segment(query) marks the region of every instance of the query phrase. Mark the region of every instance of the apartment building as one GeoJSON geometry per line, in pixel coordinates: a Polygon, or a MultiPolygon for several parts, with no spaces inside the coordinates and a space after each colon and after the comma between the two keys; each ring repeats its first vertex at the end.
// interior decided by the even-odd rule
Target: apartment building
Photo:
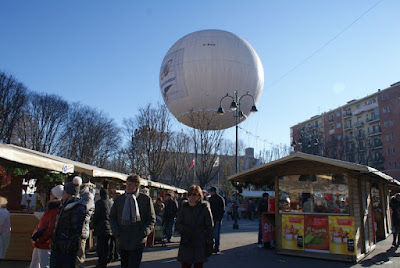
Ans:
{"type": "Polygon", "coordinates": [[[400,81],[389,87],[357,100],[352,100],[338,108],[315,116],[290,128],[291,142],[294,151],[301,151],[307,153],[368,165],[386,173],[399,180],[400,180],[400,81]]]}

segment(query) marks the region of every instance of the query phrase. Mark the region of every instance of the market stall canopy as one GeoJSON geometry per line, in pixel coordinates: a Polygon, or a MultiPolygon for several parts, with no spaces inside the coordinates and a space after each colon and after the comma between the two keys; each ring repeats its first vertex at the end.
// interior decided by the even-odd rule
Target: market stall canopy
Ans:
{"type": "MultiPolygon", "coordinates": [[[[125,181],[128,175],[121,173],[108,170],[91,165],[87,164],[61,157],[40,152],[36,151],[30,150],[26,148],[14,146],[21,151],[26,151],[32,154],[45,159],[53,160],[62,162],[73,166],[74,168],[73,172],[67,172],[71,173],[75,172],[81,174],[85,174],[93,177],[116,178],[125,181]]],[[[147,181],[144,181],[142,185],[147,186],[147,181]]]]}
{"type": "Polygon", "coordinates": [[[74,173],[74,165],[66,161],[53,159],[45,157],[38,155],[36,151],[31,150],[13,145],[9,144],[0,144],[0,158],[9,161],[14,162],[25,165],[54,171],[64,173],[74,173]]]}
{"type": "Polygon", "coordinates": [[[268,193],[270,197],[274,197],[275,196],[275,192],[273,191],[267,191],[249,190],[244,190],[239,194],[245,198],[261,198],[263,194],[264,193],[268,193]]]}
{"type": "Polygon", "coordinates": [[[327,158],[319,156],[297,152],[288,156],[239,173],[231,176],[227,179],[242,183],[249,182],[259,184],[269,181],[273,181],[275,176],[297,175],[318,174],[352,173],[363,174],[379,179],[385,180],[391,183],[395,186],[399,187],[400,183],[390,176],[371,167],[359,164],[347,162],[339,160],[327,158]]]}

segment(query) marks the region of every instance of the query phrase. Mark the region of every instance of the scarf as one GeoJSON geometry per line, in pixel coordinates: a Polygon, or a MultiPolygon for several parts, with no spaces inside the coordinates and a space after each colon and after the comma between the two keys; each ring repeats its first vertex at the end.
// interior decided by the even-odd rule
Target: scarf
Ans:
{"type": "Polygon", "coordinates": [[[137,201],[136,196],[139,195],[139,189],[137,192],[133,194],[125,193],[125,197],[126,196],[122,214],[122,225],[127,225],[141,221],[139,208],[138,205],[137,201]]]}

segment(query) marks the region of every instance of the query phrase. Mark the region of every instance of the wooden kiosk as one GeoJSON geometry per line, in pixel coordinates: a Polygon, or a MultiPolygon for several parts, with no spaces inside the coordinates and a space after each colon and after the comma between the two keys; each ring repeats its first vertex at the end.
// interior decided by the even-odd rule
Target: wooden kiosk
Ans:
{"type": "Polygon", "coordinates": [[[375,248],[377,238],[385,239],[391,231],[391,222],[389,205],[390,199],[390,190],[395,191],[400,188],[400,183],[389,176],[373,168],[366,166],[297,152],[291,155],[249,170],[233,175],[228,179],[242,183],[267,184],[274,184],[276,200],[275,205],[275,245],[278,253],[283,254],[344,261],[357,262],[363,258],[375,248]],[[380,219],[376,219],[377,211],[379,212],[380,219]]]}

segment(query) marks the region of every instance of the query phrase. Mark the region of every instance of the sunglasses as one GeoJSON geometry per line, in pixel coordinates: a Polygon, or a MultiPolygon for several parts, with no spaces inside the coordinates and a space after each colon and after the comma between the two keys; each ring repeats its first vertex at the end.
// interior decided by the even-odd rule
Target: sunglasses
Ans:
{"type": "Polygon", "coordinates": [[[199,196],[199,194],[195,193],[191,193],[193,194],[188,194],[188,197],[193,196],[199,196]]]}

